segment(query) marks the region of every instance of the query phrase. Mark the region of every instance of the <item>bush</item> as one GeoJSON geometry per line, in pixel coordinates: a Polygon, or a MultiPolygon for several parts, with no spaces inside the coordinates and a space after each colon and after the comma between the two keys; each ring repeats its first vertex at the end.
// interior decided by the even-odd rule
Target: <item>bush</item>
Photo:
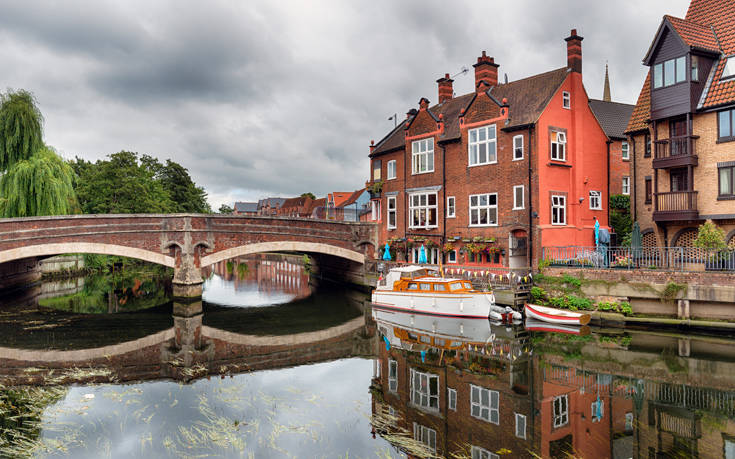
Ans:
{"type": "Polygon", "coordinates": [[[558,297],[552,298],[548,301],[551,305],[560,309],[566,309],[574,311],[581,310],[592,310],[592,302],[588,299],[571,295],[565,295],[558,297]]]}
{"type": "Polygon", "coordinates": [[[543,304],[546,303],[547,294],[545,290],[539,287],[533,286],[530,292],[532,303],[539,303],[543,304]]]}
{"type": "Polygon", "coordinates": [[[562,281],[566,284],[574,287],[575,288],[580,288],[581,286],[581,280],[577,278],[567,274],[563,274],[562,281]]]}
{"type": "Polygon", "coordinates": [[[694,242],[694,246],[700,248],[722,250],[726,249],[727,245],[725,241],[725,234],[723,229],[719,227],[710,220],[699,226],[698,234],[694,242]]]}
{"type": "Polygon", "coordinates": [[[620,310],[623,314],[628,315],[632,314],[632,308],[630,303],[628,302],[621,302],[620,305],[620,310]]]}

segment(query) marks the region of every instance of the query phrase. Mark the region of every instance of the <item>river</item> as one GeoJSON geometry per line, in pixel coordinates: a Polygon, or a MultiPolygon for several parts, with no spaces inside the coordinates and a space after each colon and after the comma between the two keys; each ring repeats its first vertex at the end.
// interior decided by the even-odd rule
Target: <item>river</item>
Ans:
{"type": "Polygon", "coordinates": [[[735,457],[735,342],[726,336],[697,336],[649,331],[586,329],[573,333],[552,333],[481,321],[414,316],[372,309],[367,294],[332,285],[315,285],[302,262],[269,256],[223,262],[207,271],[202,302],[172,302],[167,276],[130,272],[45,283],[0,300],[0,457],[146,458],[151,457],[438,457],[496,458],[527,457],[735,457]]]}

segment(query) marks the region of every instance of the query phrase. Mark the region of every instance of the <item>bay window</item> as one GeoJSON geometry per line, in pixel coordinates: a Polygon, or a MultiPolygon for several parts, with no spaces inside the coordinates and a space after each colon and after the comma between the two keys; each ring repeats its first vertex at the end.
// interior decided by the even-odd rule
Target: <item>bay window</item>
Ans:
{"type": "Polygon", "coordinates": [[[437,192],[426,192],[424,193],[417,193],[409,195],[409,202],[410,228],[433,228],[438,226],[437,213],[437,192]]]}

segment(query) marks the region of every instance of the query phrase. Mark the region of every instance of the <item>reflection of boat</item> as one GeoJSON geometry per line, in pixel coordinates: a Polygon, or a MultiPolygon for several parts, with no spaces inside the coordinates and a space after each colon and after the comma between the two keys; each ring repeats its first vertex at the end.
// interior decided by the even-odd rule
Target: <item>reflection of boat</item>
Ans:
{"type": "Polygon", "coordinates": [[[504,317],[498,312],[493,293],[474,290],[470,282],[466,280],[444,278],[434,275],[429,275],[428,269],[417,266],[405,266],[391,269],[384,279],[380,280],[372,295],[372,303],[379,307],[394,309],[413,313],[452,317],[486,318],[490,317],[496,320],[500,320],[504,317]]]}
{"type": "Polygon", "coordinates": [[[590,334],[590,328],[587,326],[556,324],[540,321],[529,318],[524,323],[525,328],[530,331],[534,331],[553,332],[585,336],[590,334]]]}
{"type": "Polygon", "coordinates": [[[477,319],[449,317],[433,317],[428,315],[416,314],[377,308],[373,308],[372,316],[378,325],[379,330],[392,346],[411,350],[423,347],[429,347],[447,349],[461,349],[467,344],[474,344],[483,345],[492,340],[494,335],[489,322],[486,318],[477,319]]]}
{"type": "Polygon", "coordinates": [[[564,310],[543,306],[531,304],[526,304],[525,309],[526,317],[550,323],[572,325],[586,325],[590,320],[590,314],[564,310]]]}

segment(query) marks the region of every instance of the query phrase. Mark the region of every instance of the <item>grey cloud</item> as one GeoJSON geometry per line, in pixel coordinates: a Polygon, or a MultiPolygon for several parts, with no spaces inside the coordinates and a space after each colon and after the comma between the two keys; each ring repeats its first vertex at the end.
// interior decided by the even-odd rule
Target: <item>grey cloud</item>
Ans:
{"type": "Polygon", "coordinates": [[[455,90],[459,95],[472,90],[474,79],[471,65],[482,50],[488,50],[512,80],[566,65],[564,36],[575,26],[583,37],[585,83],[590,97],[601,97],[605,61],[609,62],[614,99],[634,103],[646,71],[639,63],[663,14],[684,15],[688,0],[639,2],[631,0],[615,3],[543,2],[521,0],[501,6],[492,2],[376,1],[369,4],[333,1],[297,2],[179,2],[93,2],[77,1],[57,3],[0,2],[0,56],[6,70],[3,85],[35,91],[46,119],[46,140],[67,155],[96,159],[122,148],[172,159],[188,168],[197,182],[218,198],[254,199],[264,194],[289,196],[309,190],[322,196],[330,191],[360,188],[367,177],[368,142],[381,139],[394,124],[386,118],[397,112],[399,119],[423,97],[436,101],[436,78],[469,66],[470,73],[455,77],[455,90]]]}

